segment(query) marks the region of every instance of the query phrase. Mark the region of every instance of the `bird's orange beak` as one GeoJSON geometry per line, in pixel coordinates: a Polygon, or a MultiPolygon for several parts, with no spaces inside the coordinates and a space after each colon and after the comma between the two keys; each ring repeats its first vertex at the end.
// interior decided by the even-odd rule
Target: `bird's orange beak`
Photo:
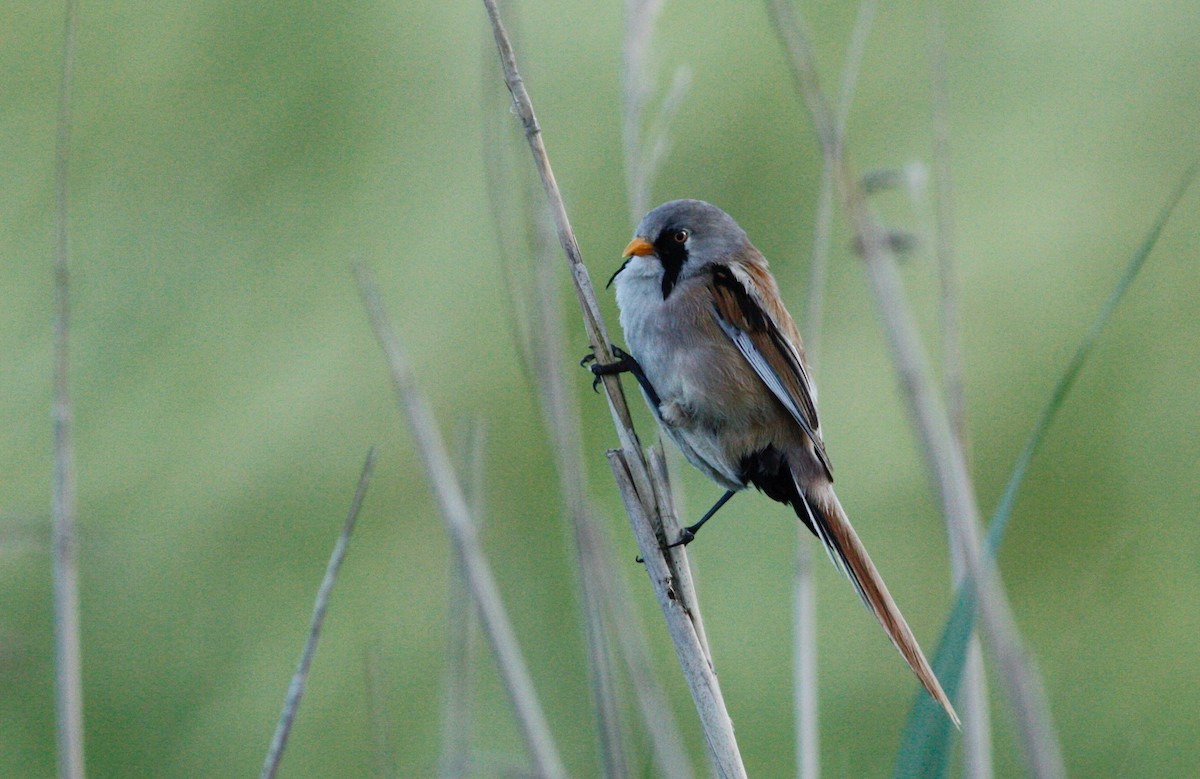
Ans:
{"type": "Polygon", "coordinates": [[[637,236],[624,248],[623,257],[644,256],[654,254],[655,250],[654,246],[643,237],[637,236]]]}

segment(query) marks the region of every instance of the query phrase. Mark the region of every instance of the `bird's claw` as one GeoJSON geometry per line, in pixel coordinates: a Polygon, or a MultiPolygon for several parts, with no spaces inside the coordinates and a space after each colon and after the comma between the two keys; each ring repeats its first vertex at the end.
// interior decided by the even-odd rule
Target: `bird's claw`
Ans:
{"type": "MultiPolygon", "coordinates": [[[[686,527],[681,529],[678,539],[674,542],[665,546],[665,549],[669,549],[687,545],[697,537],[692,528],[686,527]]],[[[635,563],[644,564],[645,560],[640,554],[635,559],[635,563]]]]}
{"type": "Polygon", "coordinates": [[[592,383],[593,391],[599,392],[599,386],[604,376],[615,374],[629,370],[629,362],[632,358],[622,348],[610,344],[611,353],[618,359],[611,363],[599,363],[594,353],[587,353],[580,361],[580,366],[589,369],[595,377],[592,383]]]}
{"type": "Polygon", "coordinates": [[[667,548],[673,548],[687,545],[696,538],[695,532],[690,528],[684,527],[686,528],[681,529],[679,537],[675,542],[669,544],[667,548]]]}

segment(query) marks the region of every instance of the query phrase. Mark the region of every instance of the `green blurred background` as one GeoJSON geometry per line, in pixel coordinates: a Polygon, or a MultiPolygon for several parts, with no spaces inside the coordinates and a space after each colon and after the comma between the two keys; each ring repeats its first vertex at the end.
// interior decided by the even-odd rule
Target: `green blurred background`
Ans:
{"type": "MultiPolygon", "coordinates": [[[[569,769],[579,777],[598,771],[569,550],[549,447],[516,355],[483,179],[484,107],[501,87],[480,3],[172,2],[82,4],[72,152],[73,382],[76,403],[88,764],[94,777],[250,775],[260,766],[306,627],[313,597],[368,445],[383,446],[377,473],[337,591],[284,767],[284,776],[371,776],[387,752],[399,776],[431,776],[438,749],[449,557],[447,543],[353,285],[351,262],[371,265],[447,437],[479,416],[488,426],[486,545],[569,769]]],[[[973,467],[984,512],[991,512],[1017,451],[1067,358],[1200,142],[1200,3],[1040,3],[1005,1],[945,8],[973,467]]],[[[1193,777],[1200,762],[1200,524],[1200,361],[1200,194],[1190,192],[1099,346],[1036,461],[1000,560],[1019,624],[1043,674],[1071,774],[1089,777],[1193,777]]],[[[63,19],[52,3],[11,0],[0,9],[0,540],[0,776],[50,776],[55,768],[49,541],[53,155],[63,19]]],[[[661,86],[681,63],[694,73],[653,198],[702,197],[732,212],[768,256],[794,313],[802,315],[820,161],[814,138],[762,5],[671,0],[653,39],[661,86]]],[[[944,536],[864,280],[838,223],[819,378],[824,423],[844,503],[930,652],[949,604],[944,536]]],[[[789,608],[795,526],[789,511],[755,495],[737,499],[692,550],[717,665],[751,776],[787,776],[792,761],[789,608]]],[[[608,278],[630,233],[620,149],[620,3],[530,2],[519,7],[520,57],[592,277],[608,278]]],[[[843,580],[819,559],[820,692],[826,776],[883,776],[890,768],[915,682],[843,580]]],[[[878,11],[849,128],[851,155],[862,169],[931,159],[925,8],[891,3],[878,11]]],[[[584,407],[591,486],[647,618],[661,673],[702,768],[702,741],[602,457],[615,440],[604,403],[573,364],[562,365],[584,407]]],[[[524,755],[485,648],[478,648],[477,750],[485,762],[519,764],[524,755]]],[[[806,8],[828,84],[835,84],[856,12],[852,3],[806,8]]],[[[927,249],[920,249],[902,271],[932,351],[937,339],[937,272],[927,249]]],[[[1019,776],[1021,763],[1000,691],[993,688],[998,775],[1019,776]]],[[[889,194],[880,201],[895,224],[926,234],[930,203],[889,194]]],[[[681,476],[691,514],[715,499],[718,489],[690,471],[681,476]]],[[[581,355],[587,343],[571,307],[566,341],[581,355]]]]}

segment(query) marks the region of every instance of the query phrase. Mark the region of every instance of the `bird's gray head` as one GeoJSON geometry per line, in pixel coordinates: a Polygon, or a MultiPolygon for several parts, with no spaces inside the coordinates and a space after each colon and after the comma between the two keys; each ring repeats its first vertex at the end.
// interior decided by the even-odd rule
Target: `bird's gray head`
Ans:
{"type": "MultiPolygon", "coordinates": [[[[635,237],[625,249],[625,257],[655,257],[662,265],[662,291],[664,300],[679,282],[697,275],[712,265],[727,262],[750,245],[744,231],[731,216],[716,206],[700,200],[675,200],[663,204],[649,212],[642,220],[635,232],[635,237]]],[[[626,268],[624,264],[613,279],[626,268]]]]}

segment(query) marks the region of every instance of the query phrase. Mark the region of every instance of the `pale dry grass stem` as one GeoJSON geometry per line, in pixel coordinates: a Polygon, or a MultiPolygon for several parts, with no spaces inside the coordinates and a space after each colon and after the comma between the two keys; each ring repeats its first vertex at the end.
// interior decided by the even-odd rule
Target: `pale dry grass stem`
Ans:
{"type": "MultiPolygon", "coordinates": [[[[875,13],[874,1],[860,3],[842,72],[838,109],[828,143],[821,143],[822,167],[808,283],[804,331],[806,355],[814,375],[819,372],[823,331],[824,300],[833,228],[834,202],[834,178],[845,143],[846,128],[867,39],[875,13]]],[[[820,779],[819,699],[817,661],[816,589],[810,533],[804,525],[798,525],[793,584],[793,697],[797,779],[820,779]]]]}
{"type": "Polygon", "coordinates": [[[82,658],[80,630],[78,566],[78,508],[73,436],[73,413],[70,379],[70,248],[69,243],[71,110],[77,37],[78,3],[74,0],[65,3],[64,37],[55,152],[56,245],[54,263],[53,385],[52,577],[53,583],[57,750],[59,779],[82,779],[85,775],[82,658]]]}
{"type": "Polygon", "coordinates": [[[418,388],[401,345],[391,328],[382,300],[372,276],[364,266],[355,267],[360,291],[372,328],[383,350],[401,409],[407,421],[436,499],[455,554],[462,564],[470,592],[495,658],[505,690],[535,769],[543,779],[562,779],[566,773],[489,564],[483,551],[469,506],[427,401],[418,388]]]}
{"type": "MultiPolygon", "coordinates": [[[[461,560],[455,557],[450,564],[446,603],[447,634],[445,666],[443,672],[442,726],[438,772],[439,779],[463,779],[470,776],[473,762],[472,739],[475,724],[474,705],[475,686],[474,653],[478,630],[478,620],[468,587],[467,578],[461,560]]],[[[485,476],[486,427],[483,419],[477,419],[461,431],[462,475],[472,519],[477,523],[485,516],[485,476]]]]}
{"type": "MultiPolygon", "coordinates": [[[[947,409],[952,430],[968,463],[970,450],[967,425],[959,285],[956,255],[956,237],[954,211],[954,193],[950,146],[951,138],[944,29],[938,0],[931,0],[927,20],[927,34],[930,69],[932,152],[934,192],[934,247],[941,287],[940,306],[942,345],[942,370],[947,409]]],[[[959,697],[964,719],[962,752],[964,776],[968,779],[989,779],[993,776],[991,722],[988,691],[981,644],[977,635],[972,637],[968,648],[959,697]]],[[[954,585],[960,584],[965,571],[960,555],[952,553],[951,560],[954,585]]]]}

